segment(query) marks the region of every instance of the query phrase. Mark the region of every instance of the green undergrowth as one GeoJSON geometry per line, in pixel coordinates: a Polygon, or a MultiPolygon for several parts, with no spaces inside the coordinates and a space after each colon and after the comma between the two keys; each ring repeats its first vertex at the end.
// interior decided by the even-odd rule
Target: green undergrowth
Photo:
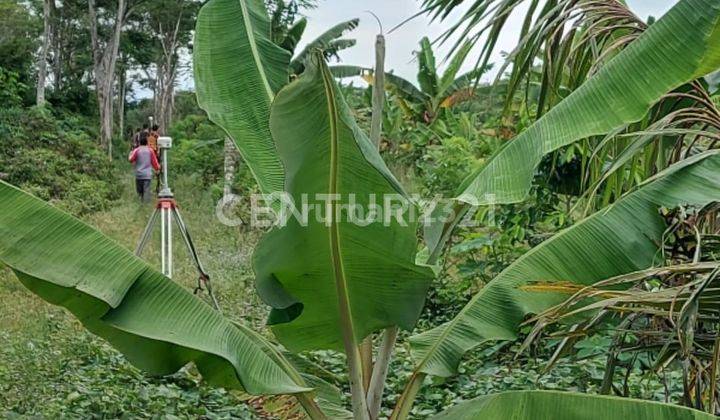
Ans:
{"type": "MultiPolygon", "coordinates": [[[[8,269],[0,269],[0,382],[0,417],[83,418],[253,418],[257,416],[241,392],[210,388],[204,385],[191,366],[167,378],[151,378],[129,365],[117,351],[82,328],[80,324],[63,310],[49,305],[25,290],[8,269]]],[[[546,389],[597,392],[603,378],[604,356],[610,341],[601,336],[578,343],[584,360],[561,360],[556,368],[545,372],[552,348],[540,348],[516,357],[517,345],[491,345],[473,352],[460,369],[461,375],[454,378],[429,380],[421,391],[411,417],[423,418],[463,400],[503,390],[546,389]]],[[[224,313],[227,317],[262,331],[267,310],[254,291],[250,259],[261,232],[244,227],[225,227],[216,216],[217,191],[197,176],[182,175],[173,181],[176,197],[206,269],[210,275],[224,313]]],[[[124,176],[119,183],[124,192],[121,197],[105,210],[86,215],[82,218],[128,248],[133,250],[153,207],[139,204],[132,193],[132,177],[124,176]]],[[[634,368],[628,376],[627,391],[630,396],[663,401],[666,385],[672,395],[679,395],[681,379],[670,372],[663,383],[656,378],[644,377],[634,368]]],[[[396,401],[413,368],[407,345],[407,333],[403,333],[398,350],[391,366],[386,396],[388,407],[396,401]]],[[[455,302],[446,293],[431,295],[421,325],[423,329],[444,322],[471,294],[455,294],[455,302]],[[446,317],[432,316],[442,307],[446,308],[446,317]]],[[[175,238],[175,280],[192,290],[195,286],[196,273],[180,240],[175,238]]],[[[305,355],[337,376],[337,385],[344,387],[344,356],[321,350],[305,355]]],[[[436,285],[439,292],[473,286],[449,271],[436,285]]],[[[143,255],[153,265],[159,265],[158,232],[143,255]]]]}
{"type": "MultiPolygon", "coordinates": [[[[89,418],[253,418],[252,409],[245,403],[246,397],[238,392],[211,388],[203,385],[193,368],[188,368],[168,378],[152,378],[133,367],[116,351],[102,340],[87,332],[80,323],[62,309],[49,305],[25,289],[7,268],[0,268],[0,380],[0,417],[89,418]]],[[[207,271],[211,274],[216,293],[227,316],[260,329],[266,312],[253,293],[249,265],[255,233],[225,226],[217,221],[214,211],[215,205],[212,192],[195,189],[196,179],[184,176],[176,182],[177,199],[207,271]]],[[[152,205],[140,205],[132,194],[132,178],[124,177],[121,184],[126,186],[123,196],[106,210],[82,218],[129,249],[133,249],[152,210],[152,205]]],[[[175,279],[192,291],[196,280],[194,269],[181,242],[175,237],[175,279]]],[[[159,240],[157,233],[143,257],[157,266],[159,240]]]]}
{"type": "Polygon", "coordinates": [[[101,150],[96,141],[97,135],[94,131],[78,127],[90,127],[87,118],[48,108],[26,108],[13,107],[0,109],[0,179],[19,187],[76,215],[82,215],[108,209],[113,201],[123,192],[116,180],[118,175],[106,153],[101,150]]]}

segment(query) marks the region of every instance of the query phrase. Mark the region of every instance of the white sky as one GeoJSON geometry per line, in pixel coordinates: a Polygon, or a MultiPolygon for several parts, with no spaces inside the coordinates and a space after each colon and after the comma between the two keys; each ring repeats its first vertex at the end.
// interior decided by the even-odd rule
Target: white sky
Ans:
{"type": "MultiPolygon", "coordinates": [[[[320,0],[319,8],[304,12],[308,19],[308,25],[302,41],[310,41],[335,24],[339,22],[357,17],[360,21],[360,26],[345,37],[357,39],[357,45],[340,53],[342,63],[369,66],[374,62],[374,41],[379,27],[374,18],[365,11],[370,10],[378,16],[386,32],[421,9],[421,0],[320,0]]],[[[423,36],[427,36],[432,40],[443,32],[462,13],[456,12],[443,22],[437,21],[433,22],[425,15],[420,16],[409,22],[391,34],[386,35],[386,70],[390,70],[416,83],[417,66],[413,59],[413,51],[417,50],[419,41],[423,36]]],[[[488,74],[484,79],[494,78],[502,62],[500,51],[510,52],[516,44],[524,15],[524,11],[519,10],[510,17],[497,44],[495,52],[490,61],[495,63],[495,71],[488,74]]],[[[641,18],[646,19],[650,14],[658,18],[675,4],[677,0],[626,0],[630,7],[641,18]]],[[[441,63],[449,45],[441,45],[435,48],[438,65],[443,68],[441,63]]],[[[462,72],[472,70],[477,54],[469,57],[462,72]]]]}
{"type": "MultiPolygon", "coordinates": [[[[419,11],[421,7],[421,0],[320,0],[318,8],[302,12],[308,19],[308,25],[297,51],[301,50],[303,46],[337,23],[357,17],[360,21],[359,27],[345,36],[357,40],[356,46],[339,53],[343,64],[371,66],[374,60],[374,39],[379,30],[377,21],[365,11],[370,10],[379,17],[386,33],[396,25],[419,11]]],[[[412,52],[417,50],[420,39],[426,35],[432,40],[439,35],[462,13],[460,9],[443,22],[437,21],[431,22],[427,16],[422,15],[407,23],[391,34],[386,34],[386,70],[395,72],[416,84],[417,65],[412,52]]],[[[501,51],[509,52],[515,46],[525,11],[519,9],[510,17],[496,46],[495,52],[490,61],[495,63],[494,70],[488,73],[483,79],[487,81],[494,78],[503,61],[501,51]]],[[[651,15],[658,18],[673,6],[677,0],[626,0],[634,12],[644,20],[651,15]]],[[[191,70],[181,76],[180,89],[193,89],[193,84],[191,70]]],[[[441,72],[444,67],[442,61],[450,45],[434,46],[441,72]]],[[[467,60],[461,72],[471,70],[479,52],[477,48],[467,60]]],[[[138,98],[149,97],[151,92],[142,90],[136,93],[138,98]]]]}

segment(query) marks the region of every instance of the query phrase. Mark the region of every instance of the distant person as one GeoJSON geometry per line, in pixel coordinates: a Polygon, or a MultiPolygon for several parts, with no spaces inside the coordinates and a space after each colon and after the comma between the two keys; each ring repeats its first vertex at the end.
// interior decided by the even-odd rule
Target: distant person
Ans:
{"type": "Polygon", "coordinates": [[[148,147],[150,147],[156,154],[157,156],[158,152],[158,149],[157,142],[160,135],[159,132],[159,126],[156,124],[151,127],[151,128],[148,135],[148,147]]]}
{"type": "MultiPolygon", "coordinates": [[[[160,157],[158,146],[158,140],[160,135],[159,132],[159,126],[155,123],[151,128],[148,135],[148,146],[155,152],[156,156],[160,157]]],[[[157,172],[156,193],[159,193],[161,185],[161,174],[157,172]]]]}
{"type": "Polygon", "coordinates": [[[146,203],[150,201],[150,197],[151,181],[153,177],[153,171],[160,171],[160,166],[157,157],[154,151],[148,147],[148,134],[141,132],[139,138],[139,146],[131,151],[128,160],[135,165],[136,190],[141,202],[146,203]]]}

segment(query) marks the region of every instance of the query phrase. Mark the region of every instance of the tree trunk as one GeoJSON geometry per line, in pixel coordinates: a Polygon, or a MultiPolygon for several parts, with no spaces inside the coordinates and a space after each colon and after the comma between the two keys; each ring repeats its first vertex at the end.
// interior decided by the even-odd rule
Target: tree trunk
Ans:
{"type": "Polygon", "coordinates": [[[175,60],[171,57],[165,57],[162,63],[157,64],[156,87],[156,94],[155,101],[156,109],[155,114],[157,123],[161,132],[165,132],[172,122],[173,106],[173,100],[175,80],[175,60]]]}
{"type": "Polygon", "coordinates": [[[172,122],[174,99],[174,90],[177,74],[178,61],[179,35],[180,27],[183,17],[182,10],[178,15],[174,28],[170,31],[165,31],[162,25],[159,26],[158,31],[162,48],[162,55],[156,64],[156,85],[154,102],[157,123],[161,132],[165,132],[172,122]]]}
{"type": "Polygon", "coordinates": [[[99,38],[98,29],[97,12],[94,0],[89,0],[88,5],[90,21],[90,29],[94,66],[95,84],[100,117],[100,144],[106,148],[110,157],[112,153],[113,119],[113,100],[115,72],[120,42],[126,11],[126,0],[119,0],[114,28],[107,42],[101,43],[99,38]]]}
{"type": "Polygon", "coordinates": [[[51,4],[49,4],[55,0],[44,0],[43,5],[43,23],[44,27],[43,32],[43,40],[40,54],[38,60],[38,73],[36,91],[36,105],[40,107],[45,105],[45,89],[47,70],[47,60],[49,47],[51,40],[51,24],[50,20],[51,4]]]}
{"type": "Polygon", "coordinates": [[[119,86],[118,99],[118,111],[117,109],[118,117],[118,137],[123,138],[125,137],[124,126],[124,117],[126,97],[126,85],[127,71],[124,67],[120,72],[119,80],[118,82],[119,86]]]}
{"type": "Polygon", "coordinates": [[[53,88],[55,92],[59,92],[62,87],[62,43],[63,35],[62,18],[59,14],[54,0],[50,0],[49,4],[50,6],[51,28],[52,70],[53,88]]]}

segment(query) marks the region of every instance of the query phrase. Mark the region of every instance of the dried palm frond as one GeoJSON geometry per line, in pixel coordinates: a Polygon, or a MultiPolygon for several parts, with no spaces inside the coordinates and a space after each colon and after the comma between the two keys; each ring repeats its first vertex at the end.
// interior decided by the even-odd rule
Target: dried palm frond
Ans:
{"type": "MultiPolygon", "coordinates": [[[[634,362],[640,354],[648,355],[653,364],[644,367],[649,373],[660,375],[671,366],[682,369],[684,379],[682,400],[686,405],[719,414],[717,380],[720,351],[720,265],[715,254],[717,247],[716,205],[698,210],[681,208],[661,213],[668,226],[664,240],[663,255],[659,256],[659,267],[611,278],[586,287],[573,287],[564,291],[570,295],[564,302],[526,321],[534,326],[523,345],[523,350],[544,336],[562,339],[549,363],[548,370],[562,357],[568,355],[577,341],[599,332],[609,332],[615,336],[607,358],[606,373],[601,390],[606,393],[628,394],[614,382],[619,368],[625,368],[627,373],[638,365],[634,362]],[[548,333],[549,326],[556,326],[556,331],[548,333]]],[[[547,284],[526,285],[527,291],[543,291],[547,284]]]]}

